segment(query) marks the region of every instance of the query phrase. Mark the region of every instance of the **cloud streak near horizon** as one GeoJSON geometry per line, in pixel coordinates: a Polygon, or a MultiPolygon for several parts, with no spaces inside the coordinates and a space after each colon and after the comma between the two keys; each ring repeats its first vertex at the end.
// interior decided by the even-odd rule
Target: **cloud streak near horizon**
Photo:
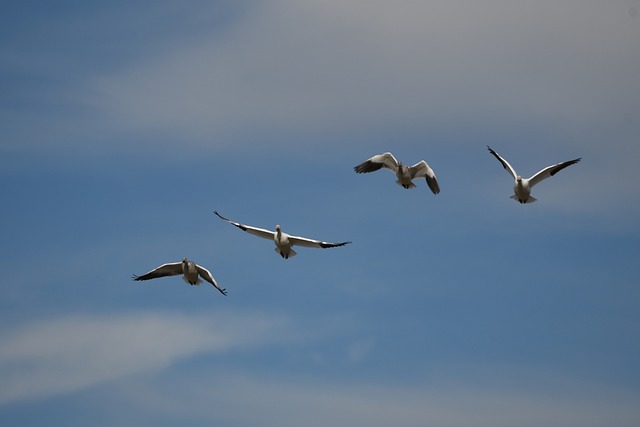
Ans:
{"type": "MultiPolygon", "coordinates": [[[[631,425],[638,415],[636,404],[638,393],[604,384],[586,384],[585,390],[575,389],[575,379],[560,378],[554,373],[538,373],[534,382],[527,370],[513,366],[507,370],[494,366],[489,387],[482,385],[483,379],[448,374],[446,365],[428,381],[408,386],[371,380],[367,385],[353,386],[336,379],[323,379],[311,384],[288,374],[276,380],[270,371],[235,372],[236,368],[222,371],[205,368],[200,373],[190,372],[183,377],[166,379],[173,385],[167,390],[154,384],[170,374],[171,365],[204,355],[215,365],[224,353],[255,351],[261,347],[298,341],[303,335],[280,317],[227,312],[213,315],[152,312],[100,315],[81,314],[36,321],[0,335],[0,373],[3,379],[0,389],[0,406],[25,401],[81,392],[89,395],[109,383],[120,396],[111,398],[122,401],[121,412],[115,418],[125,420],[136,407],[154,406],[155,412],[142,417],[147,424],[167,416],[213,422],[222,418],[234,423],[261,424],[266,426],[289,425],[324,425],[328,422],[348,422],[354,426],[423,425],[426,416],[433,423],[455,426],[509,426],[515,423],[525,426],[579,425],[584,426],[631,425]],[[512,385],[518,380],[538,383],[537,387],[525,392],[512,385]],[[176,401],[181,396],[191,396],[188,406],[162,403],[176,401]],[[259,414],[272,413],[268,420],[259,414]],[[141,378],[136,385],[129,384],[136,378],[141,378]]],[[[372,345],[371,341],[359,341],[348,347],[346,362],[357,362],[372,345]]]]}
{"type": "Polygon", "coordinates": [[[276,331],[282,331],[286,326],[281,320],[273,316],[226,314],[205,314],[187,315],[176,313],[148,312],[137,312],[125,314],[90,315],[86,314],[60,317],[32,322],[14,330],[4,331],[0,336],[0,372],[3,379],[0,389],[0,404],[46,396],[72,392],[98,384],[141,373],[166,369],[178,361],[204,353],[217,354],[245,348],[253,348],[268,344],[272,341],[287,340],[284,335],[275,338],[276,331]]]}

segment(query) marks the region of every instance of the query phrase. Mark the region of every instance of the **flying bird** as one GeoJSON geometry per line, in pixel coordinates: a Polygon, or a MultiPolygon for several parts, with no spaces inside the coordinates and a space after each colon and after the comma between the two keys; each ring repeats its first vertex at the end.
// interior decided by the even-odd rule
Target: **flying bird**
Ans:
{"type": "Polygon", "coordinates": [[[140,276],[134,275],[132,278],[137,281],[140,281],[152,279],[168,276],[183,275],[183,280],[191,285],[199,285],[202,281],[200,277],[211,284],[224,295],[226,295],[226,289],[220,288],[211,274],[207,269],[193,262],[183,258],[181,262],[169,263],[164,264],[145,274],[140,276]]]}
{"type": "Polygon", "coordinates": [[[441,191],[435,174],[428,164],[423,160],[410,167],[398,162],[391,152],[386,152],[381,154],[373,156],[364,162],[354,167],[355,173],[367,173],[376,171],[382,168],[388,169],[395,173],[397,178],[396,183],[407,189],[415,187],[413,180],[419,178],[425,178],[427,183],[433,194],[437,194],[441,191]]]}
{"type": "Polygon", "coordinates": [[[515,181],[514,186],[514,195],[510,196],[513,199],[523,204],[535,202],[537,199],[530,195],[532,187],[545,179],[555,175],[556,173],[569,166],[577,163],[581,161],[581,157],[576,159],[559,163],[546,167],[527,179],[521,177],[507,161],[496,152],[488,146],[487,147],[490,153],[498,159],[504,168],[511,174],[515,181]]]}
{"type": "Polygon", "coordinates": [[[350,241],[338,243],[333,243],[296,236],[290,235],[286,233],[282,232],[280,225],[276,225],[276,231],[272,231],[256,227],[246,225],[232,221],[222,216],[217,211],[213,211],[217,216],[223,220],[249,233],[262,238],[273,240],[276,246],[275,250],[282,258],[287,259],[298,254],[291,248],[295,245],[313,248],[328,248],[342,246],[352,243],[350,241]]]}

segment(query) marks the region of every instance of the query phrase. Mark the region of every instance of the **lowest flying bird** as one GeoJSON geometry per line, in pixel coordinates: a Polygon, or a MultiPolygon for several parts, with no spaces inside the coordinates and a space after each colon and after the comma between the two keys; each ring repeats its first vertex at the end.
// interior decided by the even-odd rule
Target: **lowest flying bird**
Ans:
{"type": "Polygon", "coordinates": [[[235,222],[224,217],[216,211],[213,213],[223,220],[239,228],[244,231],[259,237],[273,240],[276,246],[275,250],[282,258],[287,259],[297,254],[291,247],[295,245],[313,248],[328,248],[342,246],[352,243],[350,241],[335,243],[326,242],[292,235],[282,232],[280,225],[276,225],[276,230],[272,231],[235,222]]]}
{"type": "Polygon", "coordinates": [[[224,295],[227,295],[226,290],[219,287],[212,275],[206,268],[198,265],[192,261],[187,260],[187,258],[183,258],[181,262],[167,263],[160,266],[141,276],[134,275],[133,280],[140,281],[168,276],[183,275],[183,280],[191,285],[199,285],[202,281],[200,277],[211,284],[224,295]]]}

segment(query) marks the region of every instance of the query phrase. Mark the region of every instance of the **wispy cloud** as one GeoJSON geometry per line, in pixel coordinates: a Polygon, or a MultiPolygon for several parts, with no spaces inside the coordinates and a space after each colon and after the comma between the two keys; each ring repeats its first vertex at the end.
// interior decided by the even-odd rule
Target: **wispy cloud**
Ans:
{"type": "Polygon", "coordinates": [[[542,120],[555,123],[595,120],[602,116],[632,114],[637,101],[629,85],[640,65],[634,61],[636,28],[625,7],[598,3],[525,5],[500,2],[425,3],[415,2],[347,1],[295,2],[284,0],[272,2],[231,24],[225,34],[194,39],[188,45],[174,46],[152,60],[132,64],[127,71],[97,81],[98,105],[120,122],[135,128],[173,130],[196,139],[246,130],[338,127],[342,128],[359,127],[364,123],[395,123],[416,120],[444,121],[477,120],[542,120]],[[610,76],[605,85],[601,76],[610,76]]]}
{"type": "Polygon", "coordinates": [[[4,331],[0,336],[0,376],[4,379],[0,384],[0,404],[25,398],[75,391],[89,386],[134,374],[166,368],[176,361],[202,353],[221,353],[245,347],[264,345],[276,339],[274,333],[279,332],[277,339],[283,339],[282,331],[286,326],[286,322],[274,316],[252,314],[243,316],[229,313],[187,315],[151,312],[116,315],[76,315],[38,321],[10,331],[4,331]]]}
{"type": "Polygon", "coordinates": [[[277,380],[245,375],[222,376],[206,373],[207,380],[194,382],[191,378],[182,378],[172,381],[173,388],[158,387],[156,383],[135,389],[135,396],[128,397],[140,405],[163,409],[169,415],[183,419],[220,423],[222,419],[230,425],[301,426],[349,425],[354,427],[399,425],[408,426],[434,425],[454,427],[471,425],[493,427],[527,426],[544,427],[631,426],[640,419],[640,414],[636,407],[637,393],[613,389],[594,384],[588,385],[586,393],[577,383],[569,389],[556,379],[548,378],[547,388],[536,389],[528,387],[469,384],[457,378],[414,386],[403,386],[366,382],[344,384],[325,380],[284,377],[277,380]],[[203,384],[216,384],[212,388],[203,384]]]}

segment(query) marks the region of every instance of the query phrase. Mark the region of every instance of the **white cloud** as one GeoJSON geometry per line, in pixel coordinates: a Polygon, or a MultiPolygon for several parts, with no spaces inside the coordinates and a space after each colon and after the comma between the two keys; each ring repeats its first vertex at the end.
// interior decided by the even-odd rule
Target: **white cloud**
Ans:
{"type": "Polygon", "coordinates": [[[166,313],[134,313],[122,315],[78,315],[38,321],[0,335],[0,376],[4,379],[0,384],[0,404],[26,398],[74,391],[96,384],[147,371],[166,368],[178,360],[204,352],[219,353],[249,346],[263,345],[274,339],[274,332],[283,330],[284,322],[273,316],[247,315],[224,313],[213,315],[182,315],[166,313]]]}
{"type": "Polygon", "coordinates": [[[122,74],[108,77],[99,83],[99,102],[117,121],[135,128],[172,130],[195,139],[205,139],[210,143],[223,144],[222,140],[211,137],[249,130],[290,129],[358,128],[365,124],[475,120],[491,117],[494,121],[537,120],[554,123],[595,120],[606,114],[634,114],[638,91],[631,86],[640,67],[636,57],[638,28],[623,5],[588,2],[550,2],[530,4],[501,2],[394,2],[353,0],[300,2],[283,0],[272,2],[243,17],[225,36],[205,37],[172,48],[152,61],[135,64],[122,74]]]}
{"type": "MultiPolygon", "coordinates": [[[[231,425],[259,425],[267,427],[346,425],[371,427],[396,425],[409,426],[506,426],[556,427],[560,425],[568,427],[625,426],[635,425],[640,419],[640,414],[635,405],[638,397],[636,393],[604,387],[600,384],[575,383],[569,388],[556,378],[547,378],[547,388],[527,389],[526,385],[512,387],[486,386],[461,382],[454,378],[427,384],[403,387],[378,383],[352,382],[348,385],[316,378],[289,378],[268,379],[237,375],[227,376],[211,375],[196,381],[187,377],[172,382],[172,389],[155,385],[135,389],[131,398],[140,407],[161,408],[172,416],[180,419],[231,425]],[[169,406],[157,402],[172,402],[169,406]]],[[[151,418],[160,416],[155,412],[151,418]]]]}

